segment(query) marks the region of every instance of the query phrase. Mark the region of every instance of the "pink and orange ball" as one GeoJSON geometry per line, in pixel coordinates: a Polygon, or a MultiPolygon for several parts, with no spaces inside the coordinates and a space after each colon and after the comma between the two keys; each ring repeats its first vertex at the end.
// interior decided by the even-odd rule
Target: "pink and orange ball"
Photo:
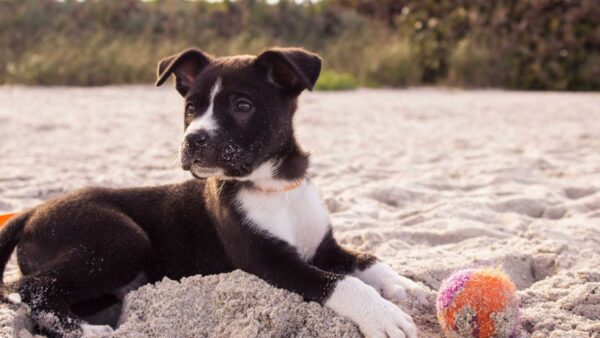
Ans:
{"type": "Polygon", "coordinates": [[[457,271],[445,280],[440,287],[437,300],[437,315],[445,336],[449,338],[516,338],[519,333],[519,309],[515,285],[505,273],[498,269],[484,268],[482,269],[469,269],[457,271]]]}

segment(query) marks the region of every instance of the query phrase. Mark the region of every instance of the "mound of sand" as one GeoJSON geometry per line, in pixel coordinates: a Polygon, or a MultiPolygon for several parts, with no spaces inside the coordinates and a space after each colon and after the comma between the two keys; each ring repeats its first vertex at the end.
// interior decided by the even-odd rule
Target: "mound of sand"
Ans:
{"type": "Polygon", "coordinates": [[[204,277],[198,276],[183,279],[179,282],[166,279],[154,285],[147,285],[129,294],[125,299],[119,327],[113,337],[165,337],[165,335],[179,337],[291,337],[360,337],[360,333],[354,324],[315,303],[305,303],[299,295],[280,289],[274,288],[259,278],[238,270],[231,273],[204,277]]]}
{"type": "MultiPolygon", "coordinates": [[[[300,143],[313,152],[310,173],[328,206],[336,238],[347,247],[371,252],[389,263],[395,270],[436,290],[444,279],[456,269],[496,265],[506,270],[519,289],[524,337],[600,337],[600,95],[569,93],[526,93],[495,91],[412,90],[364,90],[342,93],[306,93],[295,118],[300,143]]],[[[0,211],[20,210],[62,192],[89,185],[122,186],[146,185],[177,181],[188,177],[175,165],[181,129],[180,97],[170,88],[139,87],[71,88],[0,88],[1,154],[9,154],[0,161],[0,211]]],[[[238,272],[224,275],[188,278],[178,282],[166,280],[140,289],[128,295],[116,337],[269,336],[358,336],[355,326],[318,305],[301,302],[299,296],[272,287],[254,277],[238,272]]],[[[414,316],[422,337],[440,337],[434,306],[415,307],[410,301],[401,305],[414,316]]],[[[15,308],[0,304],[0,334],[26,333],[28,318],[15,308]]],[[[14,261],[8,268],[9,275],[15,271],[14,261]]]]}

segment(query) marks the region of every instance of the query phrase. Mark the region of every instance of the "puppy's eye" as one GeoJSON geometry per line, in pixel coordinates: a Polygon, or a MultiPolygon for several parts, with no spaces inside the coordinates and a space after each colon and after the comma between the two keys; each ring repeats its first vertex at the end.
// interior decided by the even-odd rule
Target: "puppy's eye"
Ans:
{"type": "Polygon", "coordinates": [[[194,115],[196,112],[194,104],[190,102],[186,106],[186,114],[189,115],[194,115]]]}
{"type": "Polygon", "coordinates": [[[236,112],[250,112],[253,108],[253,106],[249,101],[241,99],[243,100],[237,100],[235,108],[236,112]]]}

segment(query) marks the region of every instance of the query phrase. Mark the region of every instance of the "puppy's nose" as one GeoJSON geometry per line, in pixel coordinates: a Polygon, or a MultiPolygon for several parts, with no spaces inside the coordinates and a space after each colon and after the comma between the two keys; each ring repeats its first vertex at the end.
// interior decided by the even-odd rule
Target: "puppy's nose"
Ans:
{"type": "Polygon", "coordinates": [[[186,141],[190,146],[195,147],[201,147],[206,145],[208,141],[209,135],[207,131],[201,130],[187,135],[186,137],[186,141]]]}

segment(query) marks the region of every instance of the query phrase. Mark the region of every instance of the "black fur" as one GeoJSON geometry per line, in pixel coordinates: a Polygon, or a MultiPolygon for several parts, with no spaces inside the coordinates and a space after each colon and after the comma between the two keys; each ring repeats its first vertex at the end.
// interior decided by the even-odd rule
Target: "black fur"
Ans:
{"type": "Polygon", "coordinates": [[[332,230],[331,232],[330,230],[321,243],[311,261],[313,265],[321,269],[341,274],[348,274],[358,270],[364,270],[373,264],[377,261],[376,257],[365,253],[354,251],[344,248],[337,243],[333,236],[332,230]]]}

